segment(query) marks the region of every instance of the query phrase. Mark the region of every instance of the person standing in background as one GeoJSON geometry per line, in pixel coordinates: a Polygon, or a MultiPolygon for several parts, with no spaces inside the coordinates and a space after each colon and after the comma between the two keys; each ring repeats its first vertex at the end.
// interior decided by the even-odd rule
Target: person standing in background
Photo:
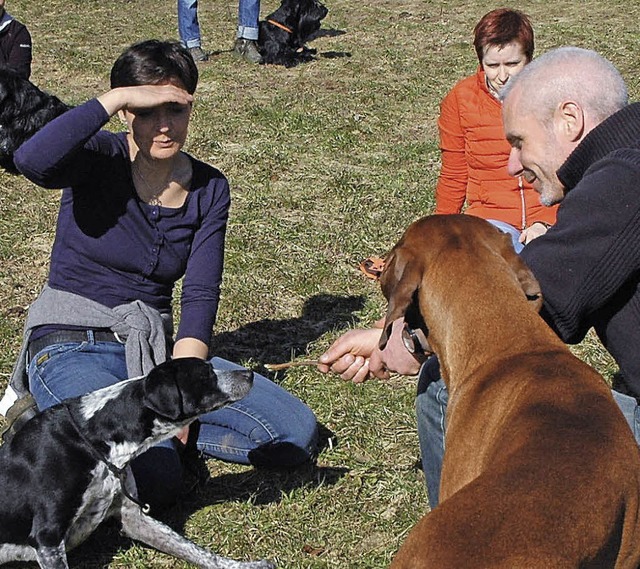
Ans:
{"type": "Polygon", "coordinates": [[[236,39],[234,46],[234,54],[250,63],[262,63],[262,57],[258,50],[257,43],[259,35],[259,27],[258,23],[260,7],[260,0],[239,0],[238,15],[238,25],[236,39]]]}
{"type": "MultiPolygon", "coordinates": [[[[251,63],[262,63],[262,58],[257,47],[257,43],[259,31],[258,21],[260,8],[260,0],[239,0],[238,11],[238,25],[236,39],[233,49],[234,55],[251,63]]],[[[208,60],[209,56],[202,48],[200,29],[197,12],[198,0],[178,0],[177,4],[178,12],[178,29],[180,38],[183,44],[189,50],[195,62],[204,62],[208,60]]]]}

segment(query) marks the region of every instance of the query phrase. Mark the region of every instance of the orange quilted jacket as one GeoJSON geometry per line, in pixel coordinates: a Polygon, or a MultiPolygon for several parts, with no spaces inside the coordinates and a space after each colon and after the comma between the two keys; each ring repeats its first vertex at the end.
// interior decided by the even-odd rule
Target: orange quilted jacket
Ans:
{"type": "Polygon", "coordinates": [[[538,221],[554,224],[557,206],[547,207],[540,204],[537,192],[521,178],[510,177],[506,169],[511,146],[504,137],[500,103],[488,92],[484,72],[480,69],[476,74],[458,82],[441,103],[441,114],[438,122],[442,160],[442,167],[436,190],[436,213],[443,214],[464,212],[487,219],[495,219],[508,223],[521,230],[538,221]]]}

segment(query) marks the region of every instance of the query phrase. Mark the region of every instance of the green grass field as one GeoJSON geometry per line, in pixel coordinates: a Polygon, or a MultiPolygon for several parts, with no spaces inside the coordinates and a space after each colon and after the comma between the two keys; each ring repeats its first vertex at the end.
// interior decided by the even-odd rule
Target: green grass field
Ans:
{"type": "MultiPolygon", "coordinates": [[[[376,285],[359,274],[356,263],[372,254],[384,255],[411,221],[431,211],[439,161],[436,121],[440,99],[457,80],[474,72],[477,64],[471,42],[473,26],[484,13],[501,5],[484,1],[382,0],[371,2],[329,0],[323,35],[311,43],[320,53],[317,61],[292,69],[244,64],[231,56],[238,4],[228,0],[200,0],[200,17],[205,48],[213,53],[210,62],[203,65],[187,151],[221,169],[231,181],[233,200],[228,236],[223,296],[213,343],[213,352],[265,373],[264,364],[318,355],[345,329],[369,324],[383,314],[384,302],[376,285]]],[[[354,386],[306,367],[269,375],[312,406],[331,438],[315,466],[288,473],[272,473],[208,460],[209,479],[197,486],[185,488],[184,500],[165,520],[200,544],[238,559],[270,557],[282,568],[385,568],[410,528],[429,507],[421,472],[415,467],[419,457],[413,406],[415,380],[401,377],[354,386]]],[[[126,46],[140,39],[176,37],[175,3],[152,0],[8,0],[6,8],[30,27],[34,40],[34,83],[74,105],[107,90],[110,65],[126,46]]],[[[5,384],[18,351],[25,311],[45,281],[59,193],[41,190],[21,178],[0,174],[0,388],[5,384]]],[[[626,77],[633,101],[639,93],[640,1],[539,1],[522,1],[517,6],[533,17],[538,52],[567,43],[595,49],[610,59],[626,77]]],[[[185,567],[182,563],[121,538],[114,527],[108,524],[70,556],[75,568],[185,567]]],[[[609,378],[616,368],[595,339],[590,336],[574,351],[609,378]]],[[[262,16],[277,8],[276,0],[263,1],[262,16]]]]}

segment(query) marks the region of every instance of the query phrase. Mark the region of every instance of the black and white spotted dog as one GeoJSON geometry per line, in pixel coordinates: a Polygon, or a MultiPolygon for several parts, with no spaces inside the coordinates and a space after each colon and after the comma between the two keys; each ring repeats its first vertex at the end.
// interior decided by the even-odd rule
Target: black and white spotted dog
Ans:
{"type": "Polygon", "coordinates": [[[12,561],[37,561],[42,569],[63,569],[68,567],[66,552],[86,539],[104,519],[114,516],[120,518],[123,532],[130,537],[197,566],[210,569],[273,569],[274,565],[267,561],[239,562],[216,555],[196,545],[145,513],[136,496],[135,484],[128,465],[132,459],[160,441],[171,438],[200,415],[242,398],[249,392],[253,381],[252,371],[216,371],[206,362],[193,358],[171,360],[154,368],[146,377],[127,380],[49,408],[25,423],[0,450],[0,564],[12,561]]]}
{"type": "Polygon", "coordinates": [[[288,68],[313,59],[317,50],[306,47],[305,43],[320,29],[322,20],[326,17],[328,10],[319,0],[282,0],[280,7],[263,21],[259,22],[259,30],[258,49],[263,58],[263,63],[283,65],[288,68]]]}
{"type": "Polygon", "coordinates": [[[29,81],[21,77],[11,69],[0,66],[0,167],[11,173],[18,174],[13,161],[13,154],[18,147],[47,123],[70,108],[58,98],[41,90],[29,81]]]}

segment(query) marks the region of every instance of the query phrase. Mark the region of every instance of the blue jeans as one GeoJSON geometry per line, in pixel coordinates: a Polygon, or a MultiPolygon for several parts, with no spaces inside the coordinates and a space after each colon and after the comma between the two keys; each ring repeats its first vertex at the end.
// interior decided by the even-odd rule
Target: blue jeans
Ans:
{"type": "MultiPolygon", "coordinates": [[[[432,356],[423,366],[420,373],[418,384],[418,392],[416,400],[417,427],[423,468],[428,492],[430,505],[432,509],[439,503],[439,489],[443,457],[445,448],[445,424],[448,401],[448,392],[439,372],[439,366],[436,356],[432,356]]],[[[636,440],[640,446],[640,409],[637,402],[634,398],[612,390],[612,394],[630,427],[636,440]]]]}
{"type": "Polygon", "coordinates": [[[198,0],[177,0],[178,30],[181,41],[188,48],[201,47],[201,35],[197,12],[198,0]]]}
{"type": "MultiPolygon", "coordinates": [[[[189,48],[201,46],[201,35],[197,12],[198,4],[198,0],[177,0],[178,28],[179,35],[182,42],[185,46],[189,48]]],[[[260,7],[260,0],[239,0],[238,11],[238,21],[237,38],[243,38],[253,40],[258,40],[259,28],[258,22],[260,7]]]]}
{"type": "Polygon", "coordinates": [[[243,38],[251,40],[258,40],[259,32],[259,27],[258,23],[260,7],[260,0],[239,0],[238,11],[238,21],[237,38],[243,38]]]}
{"type": "MultiPolygon", "coordinates": [[[[301,401],[265,377],[255,374],[253,388],[245,398],[228,406],[200,417],[200,431],[196,446],[208,456],[226,461],[261,466],[286,468],[295,466],[312,458],[316,451],[318,435],[317,421],[312,411],[301,401]]],[[[37,353],[28,364],[30,390],[41,411],[68,398],[78,396],[115,383],[127,377],[124,345],[113,342],[95,342],[89,330],[87,341],[51,345],[37,353]]],[[[141,499],[157,508],[172,504],[179,494],[182,482],[182,467],[175,441],[169,440],[149,450],[132,461],[131,465],[141,499]]],[[[217,369],[240,369],[239,365],[214,357],[211,362],[217,369]]]]}

